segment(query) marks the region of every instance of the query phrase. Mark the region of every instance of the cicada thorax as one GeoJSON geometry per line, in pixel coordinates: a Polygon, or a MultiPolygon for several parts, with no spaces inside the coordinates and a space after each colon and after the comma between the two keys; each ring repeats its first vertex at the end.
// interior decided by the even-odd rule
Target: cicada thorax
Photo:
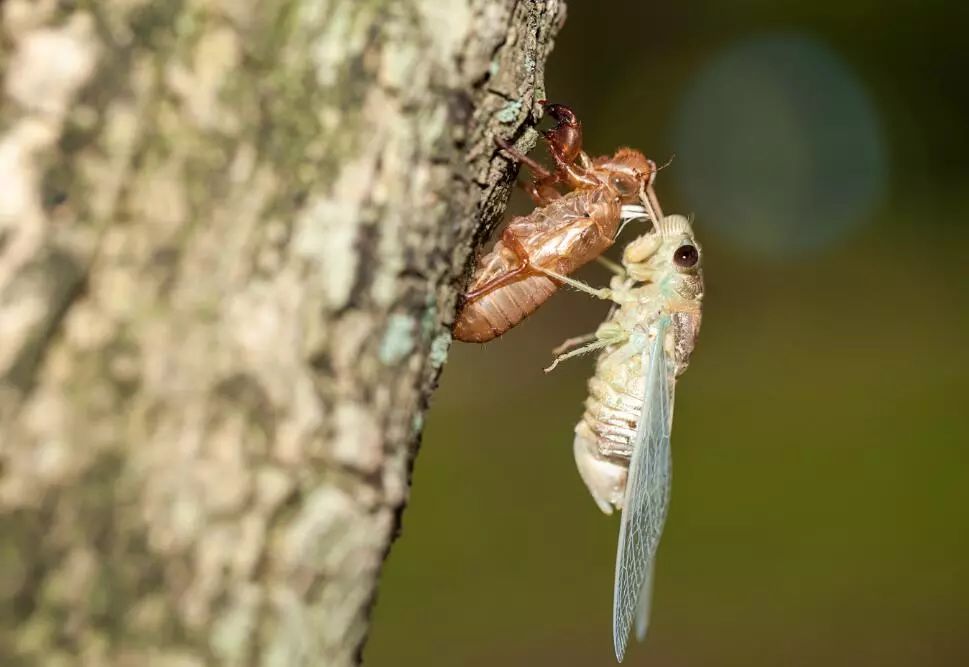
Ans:
{"type": "Polygon", "coordinates": [[[486,342],[504,333],[532,313],[558,289],[558,283],[533,268],[540,267],[562,274],[569,274],[598,256],[613,244],[621,219],[621,199],[611,187],[604,185],[592,189],[573,191],[525,216],[515,218],[510,222],[493,249],[480,259],[469,287],[469,293],[473,294],[484,286],[497,283],[496,287],[466,302],[462,307],[454,328],[455,339],[467,342],[486,342]],[[501,283],[502,277],[508,277],[507,282],[501,283]]]}

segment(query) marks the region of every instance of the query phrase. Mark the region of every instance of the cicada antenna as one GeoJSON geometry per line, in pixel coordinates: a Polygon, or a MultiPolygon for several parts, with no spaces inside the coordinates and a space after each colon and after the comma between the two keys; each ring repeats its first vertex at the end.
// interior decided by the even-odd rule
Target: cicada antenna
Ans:
{"type": "Polygon", "coordinates": [[[676,155],[674,152],[665,163],[660,166],[655,168],[655,172],[654,173],[666,168],[673,162],[676,157],[676,155]]]}

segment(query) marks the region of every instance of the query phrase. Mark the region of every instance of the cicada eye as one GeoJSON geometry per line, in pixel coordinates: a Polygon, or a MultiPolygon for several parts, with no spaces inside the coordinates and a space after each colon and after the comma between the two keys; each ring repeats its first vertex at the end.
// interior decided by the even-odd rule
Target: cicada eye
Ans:
{"type": "Polygon", "coordinates": [[[636,194],[638,190],[635,180],[629,177],[615,175],[610,178],[611,185],[618,191],[621,196],[626,197],[636,194]]]}
{"type": "Polygon", "coordinates": [[[682,268],[692,268],[699,262],[699,253],[696,247],[690,244],[685,244],[677,248],[674,253],[673,260],[676,265],[682,268]]]}

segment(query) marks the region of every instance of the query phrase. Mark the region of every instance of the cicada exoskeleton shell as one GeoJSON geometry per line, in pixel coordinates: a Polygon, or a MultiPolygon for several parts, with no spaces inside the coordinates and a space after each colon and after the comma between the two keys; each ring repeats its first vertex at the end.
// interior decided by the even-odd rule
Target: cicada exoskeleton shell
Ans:
{"type": "Polygon", "coordinates": [[[662,215],[652,189],[657,166],[640,152],[622,147],[614,155],[590,159],[581,149],[581,125],[571,110],[562,105],[548,105],[547,110],[559,123],[544,134],[557,167],[551,172],[506,144],[500,145],[535,171],[535,179],[525,187],[538,206],[530,215],[516,218],[509,223],[492,250],[479,260],[455,323],[454,334],[458,340],[482,343],[501,335],[532,313],[558,289],[559,282],[543,273],[542,269],[568,274],[598,257],[613,244],[623,220],[632,217],[649,217],[657,221],[662,215]],[[642,212],[623,216],[630,205],[642,212]],[[562,184],[572,190],[563,196],[557,189],[562,184]]]}

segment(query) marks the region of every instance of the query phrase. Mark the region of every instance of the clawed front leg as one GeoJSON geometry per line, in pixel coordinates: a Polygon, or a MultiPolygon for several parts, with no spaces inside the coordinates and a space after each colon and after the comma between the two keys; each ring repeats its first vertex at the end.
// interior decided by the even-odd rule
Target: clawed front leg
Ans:
{"type": "Polygon", "coordinates": [[[546,114],[556,120],[556,126],[542,133],[549,144],[550,152],[557,165],[561,169],[573,163],[580,156],[582,148],[582,127],[573,110],[564,104],[550,104],[543,101],[546,114]]]}
{"type": "Polygon", "coordinates": [[[554,279],[597,298],[605,300],[610,300],[615,301],[614,295],[612,290],[607,288],[596,289],[582,282],[568,277],[548,269],[535,265],[533,270],[544,274],[554,279]]]}
{"type": "Polygon", "coordinates": [[[539,206],[544,206],[561,197],[562,193],[558,189],[560,185],[571,188],[582,187],[594,187],[599,184],[597,180],[586,173],[594,164],[582,150],[582,127],[575,114],[569,107],[559,104],[550,104],[543,100],[539,101],[545,108],[545,113],[556,121],[556,126],[541,133],[548,143],[548,148],[555,165],[555,171],[550,171],[518,150],[506,140],[496,137],[496,142],[508,155],[531,168],[534,176],[532,182],[521,185],[531,199],[539,206]]]}

